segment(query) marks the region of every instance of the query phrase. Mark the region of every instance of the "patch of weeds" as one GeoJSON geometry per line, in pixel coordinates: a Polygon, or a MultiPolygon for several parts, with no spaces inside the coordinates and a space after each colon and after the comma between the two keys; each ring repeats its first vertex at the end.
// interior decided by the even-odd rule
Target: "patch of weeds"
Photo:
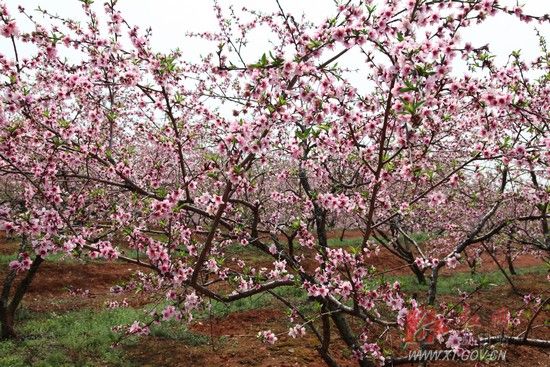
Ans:
{"type": "Polygon", "coordinates": [[[355,237],[353,238],[345,238],[341,240],[338,238],[334,238],[328,239],[328,243],[329,247],[336,248],[351,248],[349,247],[356,249],[360,247],[362,243],[362,237],[355,237]]]}
{"type": "Polygon", "coordinates": [[[152,326],[150,330],[150,335],[161,338],[180,341],[187,345],[192,346],[196,346],[205,345],[209,343],[210,338],[206,335],[195,333],[187,329],[185,325],[181,322],[176,321],[172,320],[173,321],[165,322],[159,325],[152,326]]]}
{"type": "Polygon", "coordinates": [[[0,266],[5,267],[12,261],[17,259],[18,254],[16,252],[12,254],[0,254],[0,266]]]}
{"type": "Polygon", "coordinates": [[[210,311],[205,311],[196,317],[203,319],[208,318],[210,314],[214,317],[224,317],[230,314],[230,313],[246,311],[261,308],[266,306],[271,302],[270,298],[272,297],[266,293],[240,299],[233,302],[227,303],[220,302],[216,301],[211,301],[211,307],[210,311]]]}
{"type": "Polygon", "coordinates": [[[268,261],[273,259],[269,256],[256,247],[252,245],[243,246],[239,244],[233,244],[228,247],[225,251],[225,255],[226,259],[230,259],[233,257],[244,260],[245,262],[260,261],[268,261]]]}
{"type": "MultiPolygon", "coordinates": [[[[68,264],[72,263],[76,263],[82,260],[69,256],[65,253],[59,253],[51,254],[46,257],[46,262],[60,263],[64,263],[68,264]]],[[[11,254],[0,254],[0,267],[7,267],[11,261],[16,260],[18,256],[18,252],[11,254]]]]}
{"type": "Polygon", "coordinates": [[[26,307],[19,307],[16,312],[15,317],[16,322],[19,322],[30,319],[34,316],[35,316],[35,313],[30,310],[26,307]]]}
{"type": "MultiPolygon", "coordinates": [[[[498,269],[494,271],[478,273],[473,275],[467,272],[458,272],[451,275],[440,275],[438,281],[438,287],[437,289],[439,294],[455,294],[459,291],[470,292],[479,286],[486,289],[492,286],[498,286],[508,284],[506,279],[498,269]]],[[[407,293],[424,292],[428,291],[428,284],[419,284],[414,275],[401,275],[397,276],[386,276],[378,280],[374,280],[365,284],[369,287],[373,287],[385,281],[391,283],[397,281],[401,284],[401,289],[407,293]]],[[[543,274],[547,271],[545,266],[534,266],[516,269],[519,275],[526,274],[543,274]]],[[[426,282],[430,283],[428,277],[426,282]]]]}
{"type": "MultiPolygon", "coordinates": [[[[17,330],[22,339],[14,340],[0,341],[0,366],[21,367],[34,366],[47,367],[70,366],[110,366],[131,367],[135,365],[126,358],[123,349],[111,347],[120,338],[111,330],[115,326],[132,323],[136,320],[145,321],[145,314],[142,310],[130,308],[119,308],[112,310],[100,310],[86,309],[60,314],[54,312],[46,313],[35,313],[23,308],[18,314],[17,330]]],[[[183,323],[175,321],[161,323],[151,327],[151,335],[158,337],[180,341],[191,346],[203,345],[209,343],[209,337],[189,331],[183,323]]],[[[122,345],[136,345],[140,340],[135,337],[122,339],[122,345]]]]}
{"type": "MultiPolygon", "coordinates": [[[[111,331],[112,327],[123,324],[128,324],[143,317],[141,311],[127,308],[112,310],[95,310],[85,309],[64,314],[48,313],[32,313],[25,311],[18,318],[23,321],[18,325],[17,331],[23,339],[16,341],[0,341],[0,366],[98,366],[102,365],[117,366],[131,366],[119,349],[111,347],[117,339],[117,335],[111,331]]],[[[133,339],[125,339],[124,343],[131,344],[137,341],[133,339]]]]}

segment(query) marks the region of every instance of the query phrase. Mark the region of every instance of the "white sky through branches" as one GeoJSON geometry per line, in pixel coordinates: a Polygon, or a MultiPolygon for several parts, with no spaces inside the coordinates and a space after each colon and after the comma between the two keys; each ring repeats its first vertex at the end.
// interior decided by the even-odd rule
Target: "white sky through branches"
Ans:
{"type": "MultiPolygon", "coordinates": [[[[153,30],[152,45],[157,51],[164,52],[177,48],[181,49],[185,58],[195,61],[199,61],[199,56],[215,51],[217,47],[213,43],[186,37],[186,32],[197,32],[217,30],[217,24],[213,8],[213,0],[119,0],[118,7],[127,21],[132,25],[137,25],[144,29],[150,25],[153,30]]],[[[550,24],[543,25],[533,22],[526,24],[511,16],[501,14],[479,25],[475,25],[461,32],[462,40],[471,42],[475,48],[490,43],[490,51],[497,56],[496,63],[503,65],[512,51],[521,49],[521,54],[528,62],[539,55],[539,42],[534,29],[536,27],[545,38],[550,41],[550,24]]],[[[11,12],[17,19],[21,19],[16,7],[21,4],[29,12],[39,6],[65,18],[84,19],[79,0],[4,0],[11,12]]],[[[297,19],[303,15],[309,20],[318,23],[335,14],[334,0],[280,0],[285,12],[293,14],[297,19]]],[[[262,54],[270,49],[269,36],[260,29],[253,33],[247,48],[243,53],[247,62],[255,63],[262,54]]],[[[221,7],[227,10],[232,4],[237,12],[244,6],[248,8],[265,12],[272,12],[278,9],[275,0],[220,0],[221,7]]],[[[550,0],[522,0],[524,13],[538,15],[550,13],[550,0]]],[[[338,62],[350,68],[359,68],[364,59],[358,54],[350,54],[338,62]]],[[[13,57],[12,45],[3,38],[0,42],[0,52],[9,57],[13,57]]],[[[96,0],[94,6],[100,15],[103,0],[96,0]]],[[[515,0],[501,0],[499,4],[511,6],[515,4],[515,0]]],[[[19,46],[24,57],[26,50],[24,46],[19,46]]],[[[39,21],[42,15],[36,14],[39,21]]],[[[22,23],[21,28],[28,30],[22,23]]]]}

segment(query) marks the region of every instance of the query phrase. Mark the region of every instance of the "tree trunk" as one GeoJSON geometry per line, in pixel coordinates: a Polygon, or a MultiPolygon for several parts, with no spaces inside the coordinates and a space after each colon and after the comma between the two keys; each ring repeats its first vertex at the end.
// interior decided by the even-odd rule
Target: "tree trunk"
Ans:
{"type": "Polygon", "coordinates": [[[9,311],[9,297],[12,286],[14,281],[16,277],[16,271],[11,269],[4,280],[2,291],[0,298],[0,322],[1,326],[0,331],[0,340],[12,338],[15,338],[16,336],[14,328],[14,316],[9,311]]]}
{"type": "Polygon", "coordinates": [[[409,265],[410,268],[413,272],[417,278],[418,283],[423,285],[426,284],[426,278],[423,271],[414,263],[410,264],[412,265],[409,265]]]}
{"type": "Polygon", "coordinates": [[[507,244],[506,255],[506,259],[508,267],[509,270],[512,275],[517,275],[517,274],[514,267],[513,262],[511,251],[511,240],[509,240],[507,244]]]}
{"type": "Polygon", "coordinates": [[[43,261],[43,257],[37,256],[25,276],[18,285],[10,302],[9,297],[12,286],[16,276],[16,271],[10,271],[5,279],[0,300],[0,322],[1,324],[0,339],[7,339],[16,337],[14,326],[15,314],[21,302],[37,272],[40,265],[43,261]]]}
{"type": "Polygon", "coordinates": [[[513,261],[510,255],[508,254],[506,255],[506,259],[508,266],[508,268],[511,274],[513,275],[517,275],[517,273],[513,264],[513,261]]]}
{"type": "Polygon", "coordinates": [[[477,262],[475,256],[473,259],[471,258],[466,250],[466,248],[463,253],[464,253],[466,262],[470,270],[470,274],[473,275],[477,274],[476,273],[477,267],[477,262]]]}
{"type": "Polygon", "coordinates": [[[341,243],[344,239],[345,238],[346,228],[344,227],[341,232],[340,239],[340,241],[341,243]]]}
{"type": "Polygon", "coordinates": [[[511,279],[502,267],[498,261],[498,260],[491,250],[483,243],[482,244],[483,246],[498,268],[504,276],[510,285],[512,289],[516,294],[521,295],[523,294],[517,289],[515,285],[511,279]]]}
{"type": "MultiPolygon", "coordinates": [[[[357,343],[357,339],[351,330],[344,316],[339,312],[334,312],[337,311],[333,308],[331,308],[332,314],[331,316],[338,330],[340,335],[344,341],[352,351],[356,351],[358,347],[357,343]]],[[[376,365],[368,359],[365,358],[358,361],[358,365],[361,367],[373,367],[376,365]]]]}
{"type": "Polygon", "coordinates": [[[14,315],[12,314],[6,309],[2,307],[0,310],[0,321],[1,325],[0,336],[0,340],[13,339],[17,336],[14,329],[14,315]]]}

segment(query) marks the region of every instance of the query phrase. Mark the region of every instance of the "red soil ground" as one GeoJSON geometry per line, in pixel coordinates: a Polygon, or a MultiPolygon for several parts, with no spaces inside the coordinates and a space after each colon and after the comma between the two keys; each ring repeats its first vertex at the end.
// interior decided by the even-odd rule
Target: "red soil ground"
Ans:
{"type": "MultiPolygon", "coordinates": [[[[215,318],[194,322],[190,330],[209,336],[211,345],[189,346],[180,341],[163,339],[158,337],[143,337],[136,346],[124,347],[130,358],[139,366],[191,366],[195,367],[232,366],[286,367],[295,366],[321,367],[325,365],[315,351],[316,341],[310,333],[303,339],[292,339],[286,335],[286,311],[276,303],[266,308],[234,313],[220,319],[215,318]],[[263,345],[256,337],[258,331],[269,329],[279,334],[279,342],[272,346],[263,345]]],[[[126,264],[114,263],[59,264],[46,262],[41,268],[24,301],[25,307],[38,312],[52,311],[61,312],[85,307],[102,308],[106,301],[116,298],[108,290],[119,279],[129,279],[136,268],[126,264]],[[90,297],[72,296],[67,288],[90,290],[90,297]]],[[[521,305],[521,298],[513,294],[508,286],[498,286],[479,294],[475,299],[475,305],[480,307],[479,314],[484,325],[490,324],[491,311],[505,306],[512,309],[521,305]]],[[[507,362],[484,364],[494,366],[550,366],[550,355],[548,351],[532,348],[520,347],[508,348],[503,346],[507,351],[507,362]]],[[[521,290],[526,292],[549,293],[548,283],[543,275],[530,275],[516,276],[516,282],[521,290]]],[[[397,268],[404,263],[384,251],[372,261],[380,270],[397,268]]],[[[356,366],[335,334],[335,346],[331,351],[343,367],[356,366]]],[[[543,261],[529,256],[522,256],[514,263],[519,267],[538,265],[543,261]]],[[[0,241],[0,254],[14,253],[15,246],[12,242],[0,241]]],[[[549,326],[533,330],[531,337],[550,338],[549,326]]],[[[497,267],[488,256],[481,271],[493,270],[497,267]]],[[[131,298],[131,306],[146,303],[145,299],[131,298]]],[[[440,363],[431,366],[456,366],[457,363],[440,363]]],[[[549,320],[550,312],[540,315],[540,320],[549,320]]],[[[456,271],[470,271],[466,266],[460,266],[456,271]]],[[[460,366],[473,366],[476,364],[459,362],[460,366]]],[[[409,273],[404,267],[394,273],[409,273]]],[[[0,279],[4,279],[5,269],[0,269],[0,279]]],[[[400,345],[397,339],[390,344],[400,345]]],[[[445,301],[447,297],[442,297],[441,302],[445,301]]]]}

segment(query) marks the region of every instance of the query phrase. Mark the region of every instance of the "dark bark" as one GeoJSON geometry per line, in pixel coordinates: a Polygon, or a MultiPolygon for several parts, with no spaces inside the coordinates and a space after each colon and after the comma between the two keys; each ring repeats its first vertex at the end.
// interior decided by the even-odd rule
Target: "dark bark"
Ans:
{"type": "Polygon", "coordinates": [[[323,350],[323,348],[322,347],[318,347],[317,349],[320,355],[323,359],[327,365],[329,367],[340,367],[337,362],[333,359],[327,351],[323,350]]]}
{"type": "Polygon", "coordinates": [[[37,256],[34,260],[31,266],[19,284],[18,283],[10,302],[9,297],[15,279],[16,273],[15,271],[10,271],[4,282],[0,303],[0,320],[1,324],[0,339],[5,339],[14,338],[17,336],[14,328],[15,314],[20,305],[20,304],[37,272],[39,267],[43,261],[43,257],[37,256]]]}
{"type": "Polygon", "coordinates": [[[430,305],[434,305],[436,297],[437,291],[437,285],[440,267],[438,266],[437,266],[432,269],[428,293],[428,304],[430,305]]]}
{"type": "MultiPolygon", "coordinates": [[[[331,315],[334,323],[338,330],[340,335],[344,341],[352,351],[358,349],[357,341],[357,337],[353,333],[346,320],[343,314],[338,312],[336,312],[331,315]]],[[[369,360],[365,358],[358,361],[360,367],[373,367],[376,365],[369,360]]]]}
{"type": "Polygon", "coordinates": [[[517,288],[510,277],[508,275],[504,269],[503,269],[495,255],[494,255],[492,250],[488,248],[485,244],[482,244],[485,249],[494,262],[497,266],[500,271],[504,276],[510,285],[515,294],[521,295],[523,294],[517,289],[517,288]]]}
{"type": "Polygon", "coordinates": [[[515,268],[514,269],[512,254],[511,240],[509,239],[507,242],[506,252],[505,256],[508,267],[510,274],[515,275],[517,275],[515,268]]]}
{"type": "Polygon", "coordinates": [[[413,262],[409,266],[412,271],[416,277],[419,284],[426,284],[426,278],[423,271],[413,262]]]}
{"type": "Polygon", "coordinates": [[[8,274],[4,280],[3,286],[2,293],[0,297],[0,325],[1,323],[0,339],[4,339],[13,338],[16,336],[14,328],[14,322],[13,318],[8,311],[9,305],[9,297],[10,291],[16,276],[16,271],[12,270],[8,274]]]}
{"type": "Polygon", "coordinates": [[[528,346],[546,349],[550,349],[550,340],[540,339],[534,339],[518,337],[508,336],[505,335],[501,336],[496,336],[479,339],[480,344],[502,344],[519,345],[528,346]]]}
{"type": "Polygon", "coordinates": [[[2,311],[0,316],[1,328],[0,340],[12,339],[16,338],[17,335],[14,328],[14,315],[11,314],[2,310],[2,311]]]}
{"type": "Polygon", "coordinates": [[[346,228],[343,228],[341,232],[340,238],[339,238],[341,242],[344,240],[346,231],[346,228]]]}
{"type": "MultiPolygon", "coordinates": [[[[549,203],[547,201],[536,206],[542,216],[541,221],[541,231],[543,236],[543,240],[542,245],[544,250],[550,251],[550,226],[547,219],[546,215],[548,208],[549,203]]],[[[534,185],[537,189],[541,189],[540,188],[535,172],[531,170],[530,173],[532,181],[534,185]]]]}
{"type": "Polygon", "coordinates": [[[477,258],[471,258],[466,249],[465,248],[464,253],[466,262],[468,265],[470,269],[470,273],[471,275],[475,275],[477,271],[477,258]]]}
{"type": "Polygon", "coordinates": [[[517,275],[517,273],[513,264],[513,262],[512,258],[508,253],[506,256],[506,259],[508,267],[510,274],[515,275],[517,275]]]}

